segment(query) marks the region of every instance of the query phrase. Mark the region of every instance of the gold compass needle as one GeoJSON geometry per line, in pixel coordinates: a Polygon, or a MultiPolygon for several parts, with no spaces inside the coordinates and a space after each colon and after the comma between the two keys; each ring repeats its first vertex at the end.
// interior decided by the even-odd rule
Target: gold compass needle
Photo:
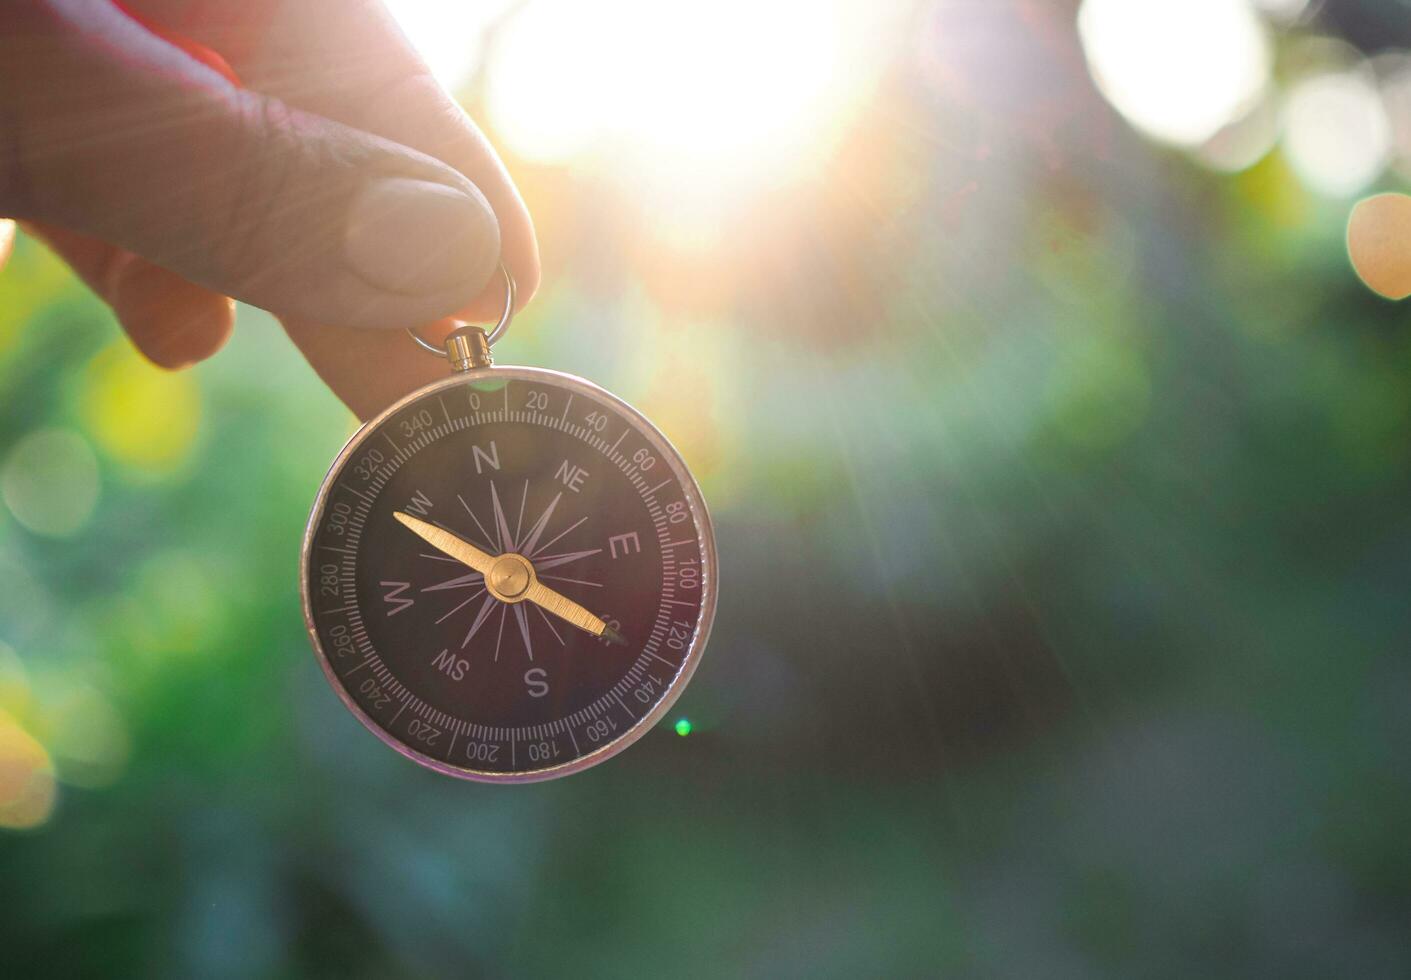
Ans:
{"type": "Polygon", "coordinates": [[[433,547],[483,575],[488,573],[496,558],[453,534],[441,528],[401,512],[394,512],[394,516],[398,521],[433,547]]]}
{"type": "Polygon", "coordinates": [[[509,604],[526,600],[596,637],[603,637],[614,643],[625,644],[626,640],[602,620],[582,606],[539,581],[529,560],[518,554],[491,555],[448,531],[402,512],[394,512],[394,518],[433,547],[484,576],[487,590],[497,599],[509,604]]]}
{"type": "Polygon", "coordinates": [[[603,636],[610,629],[605,622],[582,606],[540,582],[536,578],[531,582],[523,597],[549,612],[597,637],[603,636]]]}

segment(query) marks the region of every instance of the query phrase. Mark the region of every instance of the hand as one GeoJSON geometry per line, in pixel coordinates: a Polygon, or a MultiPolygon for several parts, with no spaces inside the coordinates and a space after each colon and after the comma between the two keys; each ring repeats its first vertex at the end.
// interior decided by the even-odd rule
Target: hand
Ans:
{"type": "Polygon", "coordinates": [[[401,512],[395,512],[393,517],[433,547],[484,576],[487,591],[500,601],[511,603],[527,600],[596,637],[604,637],[618,643],[624,642],[620,634],[585,608],[538,581],[533,564],[524,556],[510,552],[495,557],[444,529],[401,512]]]}
{"type": "MultiPolygon", "coordinates": [[[[527,211],[492,148],[430,74],[376,0],[122,0],[6,0],[0,10],[0,208],[49,244],[112,309],[135,345],[159,366],[182,367],[215,353],[233,328],[233,298],[273,311],[323,379],[363,418],[445,369],[416,350],[399,328],[431,324],[448,315],[493,319],[502,300],[496,269],[501,256],[517,281],[521,305],[538,287],[538,253],[527,211]]],[[[8,248],[14,225],[0,220],[0,262],[8,248]]]]}

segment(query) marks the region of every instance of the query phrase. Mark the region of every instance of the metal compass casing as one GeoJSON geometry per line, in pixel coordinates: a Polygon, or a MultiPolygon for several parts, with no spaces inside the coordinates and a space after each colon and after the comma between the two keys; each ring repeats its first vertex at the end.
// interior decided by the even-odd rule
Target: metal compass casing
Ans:
{"type": "Polygon", "coordinates": [[[468,779],[503,782],[540,780],[578,771],[613,756],[642,735],[669,710],[698,664],[713,618],[718,588],[713,528],[700,490],[676,450],[652,424],[625,402],[581,378],[546,369],[491,366],[488,345],[502,333],[514,300],[510,289],[502,322],[489,336],[473,326],[455,331],[446,348],[457,373],[408,395],[359,429],[335,459],[316,497],[304,540],[300,585],[308,631],[323,672],[348,709],[387,745],[430,769],[468,779]]]}

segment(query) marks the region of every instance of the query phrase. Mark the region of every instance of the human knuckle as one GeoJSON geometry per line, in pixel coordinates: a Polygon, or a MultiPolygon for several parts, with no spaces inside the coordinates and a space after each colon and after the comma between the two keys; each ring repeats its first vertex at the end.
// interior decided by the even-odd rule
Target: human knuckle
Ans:
{"type": "Polygon", "coordinates": [[[219,185],[211,214],[222,230],[214,239],[214,259],[224,274],[237,283],[248,283],[267,275],[275,258],[267,254],[269,243],[286,237],[285,233],[298,227],[300,216],[290,212],[297,202],[290,190],[302,169],[301,158],[311,153],[290,110],[280,101],[244,91],[235,95],[234,124],[227,126],[223,137],[217,141],[223,170],[229,177],[219,185]]]}

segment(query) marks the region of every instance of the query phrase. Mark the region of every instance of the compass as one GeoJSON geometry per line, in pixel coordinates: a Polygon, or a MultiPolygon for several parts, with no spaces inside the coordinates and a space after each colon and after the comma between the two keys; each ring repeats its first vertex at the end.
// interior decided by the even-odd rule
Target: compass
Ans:
{"type": "Polygon", "coordinates": [[[321,667],[341,701],[377,737],[413,761],[448,775],[487,781],[529,781],[569,774],[609,758],[643,735],[667,712],[690,678],[705,644],[716,602],[714,534],[702,495],[679,454],[656,428],[628,404],[582,378],[544,369],[490,366],[488,346],[508,319],[489,338],[476,327],[462,327],[447,344],[456,373],[404,398],[358,430],[336,458],[317,495],[305,536],[301,580],[306,624],[321,667]]]}

